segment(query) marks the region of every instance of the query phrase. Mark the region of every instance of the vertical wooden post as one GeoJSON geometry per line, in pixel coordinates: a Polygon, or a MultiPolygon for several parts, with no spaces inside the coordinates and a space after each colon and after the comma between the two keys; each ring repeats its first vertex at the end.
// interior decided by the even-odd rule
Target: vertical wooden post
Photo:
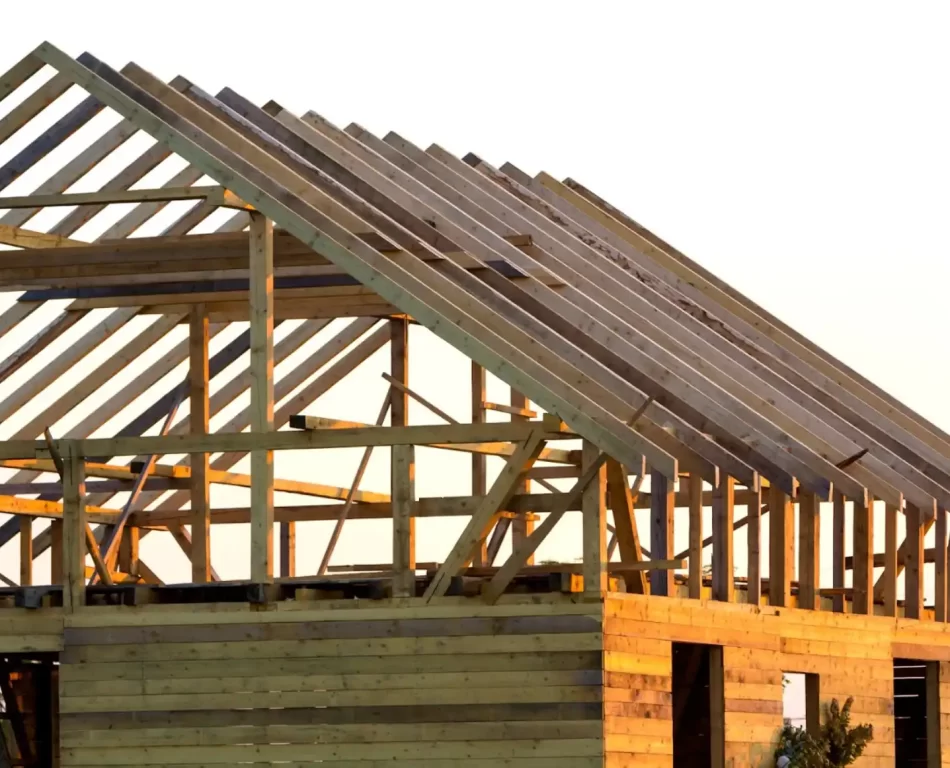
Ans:
{"type": "MultiPolygon", "coordinates": [[[[262,433],[273,431],[274,420],[273,345],[273,223],[257,212],[252,212],[250,218],[250,319],[251,431],[262,433]]],[[[256,450],[251,453],[251,579],[256,582],[270,582],[273,578],[273,453],[269,450],[256,450]]]]}
{"type": "Polygon", "coordinates": [[[68,612],[79,610],[85,604],[85,528],[86,524],[85,503],[85,460],[75,453],[72,447],[68,447],[64,459],[63,492],[64,503],[63,524],[63,572],[65,579],[63,594],[64,610],[68,612]]]}
{"type": "Polygon", "coordinates": [[[854,614],[873,615],[873,589],[874,585],[873,548],[873,498],[867,501],[853,500],[853,565],[852,569],[853,587],[852,605],[854,614]]]}
{"type": "MultiPolygon", "coordinates": [[[[520,514],[512,520],[512,549],[517,549],[531,533],[534,529],[534,522],[527,519],[527,514],[520,514]]],[[[514,408],[528,410],[529,402],[525,395],[512,389],[510,393],[510,405],[514,408]]],[[[531,492],[531,480],[525,476],[519,483],[515,494],[526,494],[531,492]]],[[[511,422],[524,422],[529,420],[527,416],[515,414],[511,414],[511,422]]],[[[534,565],[534,554],[532,553],[525,563],[527,565],[534,565]]]]}
{"type": "Polygon", "coordinates": [[[821,712],[820,701],[820,675],[816,674],[805,674],[805,681],[806,732],[819,739],[820,735],[820,716],[821,712]]]}
{"type": "MultiPolygon", "coordinates": [[[[606,466],[601,466],[597,474],[585,489],[581,499],[582,515],[583,580],[585,597],[599,598],[608,588],[607,574],[606,507],[606,466]]],[[[582,447],[582,473],[598,459],[600,452],[595,445],[585,440],[582,447]]]]}
{"type": "Polygon", "coordinates": [[[722,646],[709,646],[709,658],[710,670],[709,674],[710,718],[710,738],[711,756],[710,765],[714,768],[726,768],[725,737],[725,685],[724,662],[724,650],[722,646]]]}
{"type": "MultiPolygon", "coordinates": [[[[651,534],[650,547],[652,560],[671,560],[674,555],[674,531],[675,485],[673,480],[654,470],[651,474],[651,534]]],[[[662,596],[674,596],[675,592],[674,572],[669,569],[650,572],[651,594],[662,596]]]]}
{"type": "MultiPolygon", "coordinates": [[[[832,549],[832,587],[840,590],[845,588],[846,559],[845,540],[846,523],[845,506],[845,498],[841,493],[833,491],[833,526],[832,549]]],[[[836,594],[833,598],[833,612],[843,613],[847,612],[848,602],[844,594],[836,594]]]]}
{"type": "Polygon", "coordinates": [[[897,616],[897,575],[898,553],[898,521],[899,509],[894,505],[886,503],[884,520],[885,524],[884,569],[882,576],[883,582],[883,599],[885,616],[897,616]]]}
{"type": "MultiPolygon", "coordinates": [[[[190,317],[189,355],[190,433],[195,434],[207,434],[209,430],[209,324],[206,304],[196,304],[191,308],[190,317]]],[[[209,458],[207,453],[189,455],[191,474],[190,482],[192,553],[192,581],[196,583],[206,583],[211,581],[210,553],[210,536],[211,520],[210,511],[209,458]]]]}
{"type": "MultiPolygon", "coordinates": [[[[415,596],[415,519],[412,515],[412,507],[415,497],[415,477],[414,446],[393,446],[391,450],[391,490],[393,517],[393,596],[415,596]]],[[[401,384],[408,386],[408,321],[402,318],[390,320],[391,338],[391,376],[401,384]]],[[[404,391],[391,387],[391,425],[404,427],[408,422],[408,396],[404,391]]]]}
{"type": "Polygon", "coordinates": [[[750,500],[747,506],[748,525],[747,536],[748,565],[747,580],[747,596],[749,604],[758,606],[761,602],[762,590],[761,565],[761,534],[762,494],[761,487],[753,491],[748,489],[750,500]]]}
{"type": "Polygon", "coordinates": [[[20,586],[31,586],[33,583],[33,539],[32,530],[33,518],[25,515],[19,517],[20,569],[20,586]]]}
{"type": "Polygon", "coordinates": [[[792,569],[794,549],[794,518],[791,498],[775,485],[770,485],[769,583],[770,605],[780,607],[790,606],[792,569]]]}
{"type": "Polygon", "coordinates": [[[938,507],[936,512],[937,516],[935,527],[935,564],[934,568],[935,586],[935,621],[946,622],[948,618],[948,577],[947,511],[942,507],[938,507]]]}
{"type": "Polygon", "coordinates": [[[55,519],[50,522],[51,585],[64,585],[64,576],[63,565],[64,561],[63,542],[63,521],[55,519]]]}
{"type": "Polygon", "coordinates": [[[921,619],[923,605],[923,583],[922,574],[924,559],[924,539],[920,509],[908,503],[906,509],[905,567],[904,566],[905,584],[904,618],[921,619]]]}
{"type": "Polygon", "coordinates": [[[280,535],[279,541],[280,555],[280,576],[286,578],[296,577],[296,525],[294,521],[281,522],[279,527],[280,535]]]}
{"type": "Polygon", "coordinates": [[[943,764],[941,738],[943,729],[940,721],[946,717],[941,712],[940,662],[928,661],[925,667],[925,694],[926,718],[927,768],[940,768],[943,764]]]}
{"type": "Polygon", "coordinates": [[[135,575],[139,575],[139,545],[140,531],[138,527],[124,526],[118,552],[118,565],[121,572],[135,575]]]}
{"type": "Polygon", "coordinates": [[[703,524],[703,481],[701,476],[694,472],[689,475],[688,488],[689,518],[689,557],[688,596],[693,599],[702,598],[703,548],[704,535],[703,524]]]}
{"type": "Polygon", "coordinates": [[[712,558],[712,596],[714,600],[729,602],[733,602],[735,597],[734,582],[734,478],[723,474],[717,487],[713,489],[712,510],[713,543],[712,558]]]}
{"type": "Polygon", "coordinates": [[[808,491],[800,490],[799,495],[799,584],[798,607],[813,610],[820,610],[819,588],[820,588],[820,501],[816,495],[808,491]]]}
{"type": "MultiPolygon", "coordinates": [[[[484,405],[486,394],[486,373],[484,367],[472,361],[471,366],[471,420],[472,424],[485,422],[485,412],[484,405]]],[[[472,475],[471,492],[473,496],[485,496],[487,488],[487,474],[486,455],[473,453],[471,457],[472,475]]],[[[479,543],[472,563],[477,566],[488,566],[487,553],[487,539],[482,539],[479,543]]]]}

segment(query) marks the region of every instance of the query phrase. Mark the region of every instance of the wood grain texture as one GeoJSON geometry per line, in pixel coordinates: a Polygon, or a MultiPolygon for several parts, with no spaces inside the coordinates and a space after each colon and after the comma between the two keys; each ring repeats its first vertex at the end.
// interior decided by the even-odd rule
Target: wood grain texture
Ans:
{"type": "MultiPolygon", "coordinates": [[[[67,651],[61,673],[62,765],[66,768],[89,765],[148,765],[233,764],[252,756],[260,762],[321,760],[330,765],[429,765],[454,763],[466,767],[497,765],[595,766],[604,764],[602,603],[582,607],[557,598],[547,604],[510,601],[489,609],[471,601],[420,608],[420,600],[364,611],[306,610],[296,623],[157,625],[150,628],[117,626],[107,612],[68,630],[67,651]],[[423,618],[448,611],[455,615],[445,618],[423,618]],[[181,656],[184,647],[202,650],[181,656]],[[129,640],[141,651],[132,655],[129,640]],[[289,643],[299,652],[286,653],[289,643]]],[[[157,613],[144,605],[139,616],[157,613]]]]}
{"type": "MultiPolygon", "coordinates": [[[[273,221],[255,212],[251,215],[250,238],[250,323],[251,337],[250,352],[251,388],[250,424],[252,432],[263,433],[274,429],[274,348],[273,339],[274,317],[273,278],[273,221]]],[[[251,456],[251,578],[259,583],[273,579],[273,528],[274,482],[273,453],[269,450],[253,450],[251,456]]]]}

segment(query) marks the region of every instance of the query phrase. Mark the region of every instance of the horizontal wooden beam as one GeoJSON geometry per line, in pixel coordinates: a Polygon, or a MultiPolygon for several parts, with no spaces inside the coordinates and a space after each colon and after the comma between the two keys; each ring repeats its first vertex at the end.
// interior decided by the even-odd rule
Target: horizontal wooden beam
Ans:
{"type": "Polygon", "coordinates": [[[482,403],[482,409],[489,410],[530,418],[538,418],[538,412],[529,409],[516,407],[514,406],[486,401],[482,403]]]}
{"type": "Polygon", "coordinates": [[[0,244],[13,246],[25,249],[53,248],[57,249],[68,246],[85,246],[86,244],[80,241],[57,235],[53,235],[29,230],[14,226],[0,224],[0,244]]]}
{"type": "MultiPolygon", "coordinates": [[[[249,452],[253,450],[297,450],[396,445],[466,445],[493,442],[497,443],[522,441],[531,429],[539,427],[539,422],[525,422],[447,425],[424,425],[400,427],[370,427],[311,429],[299,431],[279,431],[264,433],[222,433],[203,435],[136,436],[77,440],[57,440],[62,444],[69,442],[79,455],[92,457],[115,456],[235,452],[249,452]]],[[[37,458],[48,459],[49,453],[43,441],[10,440],[0,442],[0,460],[37,458]]],[[[564,428],[560,430],[542,427],[547,440],[575,439],[575,435],[564,428]]]]}
{"type": "MultiPolygon", "coordinates": [[[[274,479],[274,491],[324,498],[344,500],[348,493],[348,488],[316,483],[283,479],[274,479]]],[[[240,487],[250,487],[251,479],[249,474],[238,473],[209,469],[207,473],[210,483],[240,487]]],[[[152,469],[152,474],[164,478],[189,479],[191,475],[191,468],[183,465],[156,465],[152,469]]],[[[357,491],[354,495],[354,501],[358,503],[388,503],[389,494],[366,491],[357,491]]],[[[141,470],[142,463],[133,461],[130,465],[133,474],[141,470]]]]}
{"type": "Polygon", "coordinates": [[[151,202],[169,202],[185,200],[205,200],[212,204],[227,207],[246,209],[248,205],[224,188],[219,186],[197,186],[189,187],[149,189],[116,190],[80,193],[46,194],[8,197],[0,196],[0,209],[10,209],[56,207],[151,202]]]}
{"type": "MultiPolygon", "coordinates": [[[[63,289],[71,287],[100,292],[114,288],[206,279],[246,278],[249,272],[246,254],[249,246],[247,232],[221,234],[172,236],[107,241],[87,244],[75,241],[64,243],[47,234],[47,247],[36,247],[42,240],[33,245],[35,253],[8,252],[0,264],[0,284],[35,285],[63,289]]],[[[353,282],[350,276],[317,251],[285,232],[275,232],[275,278],[316,276],[353,282]]],[[[360,236],[383,253],[405,253],[378,235],[366,233],[360,236]]],[[[508,277],[525,276],[525,272],[504,261],[490,265],[508,277]]],[[[469,269],[485,268],[483,264],[464,252],[450,253],[469,269]]],[[[515,247],[530,248],[531,237],[516,234],[506,239],[515,247]]],[[[427,261],[434,261],[437,256],[427,251],[414,252],[410,253],[427,261]]],[[[537,270],[531,273],[542,279],[553,280],[548,273],[537,270]]]]}
{"type": "MultiPolygon", "coordinates": [[[[41,494],[55,494],[59,495],[63,492],[61,482],[14,482],[0,483],[0,495],[41,494]]],[[[86,483],[87,494],[107,493],[111,494],[132,491],[134,482],[130,480],[101,480],[86,483]]],[[[143,486],[143,490],[161,492],[188,488],[188,482],[172,478],[149,478],[143,486]]]]}
{"type": "MultiPolygon", "coordinates": [[[[110,571],[110,576],[113,584],[123,584],[138,583],[144,581],[141,577],[137,575],[114,571],[110,571]]],[[[96,572],[92,566],[84,566],[85,570],[85,575],[87,579],[91,578],[96,572]]]]}
{"type": "MultiPolygon", "coordinates": [[[[415,517],[446,517],[471,515],[483,497],[479,496],[421,498],[414,502],[411,508],[411,515],[415,517]]],[[[338,518],[343,503],[316,505],[275,505],[275,522],[334,521],[338,518]]],[[[562,494],[522,494],[513,496],[506,506],[505,515],[544,513],[550,511],[563,498],[562,494]]],[[[132,515],[131,524],[143,527],[162,527],[188,520],[189,510],[159,508],[140,512],[132,515]]],[[[364,503],[353,505],[347,515],[348,519],[385,519],[393,517],[391,503],[364,503]]],[[[249,522],[249,507],[232,507],[212,509],[212,524],[240,524],[249,522]]]]}
{"type": "MultiPolygon", "coordinates": [[[[873,556],[873,563],[874,567],[886,567],[887,553],[875,553],[873,556]]],[[[936,562],[936,548],[926,548],[924,551],[924,562],[929,563],[936,562]]],[[[853,569],[853,556],[847,556],[845,559],[845,569],[849,570],[853,569]]]]}
{"type": "MultiPolygon", "coordinates": [[[[57,519],[63,519],[63,506],[61,502],[49,501],[38,499],[24,499],[11,496],[0,496],[0,513],[57,519]]],[[[113,524],[118,518],[121,510],[114,510],[98,507],[86,507],[87,512],[86,516],[89,523],[106,524],[113,524]]]]}
{"type": "MultiPolygon", "coordinates": [[[[509,456],[515,447],[503,441],[501,437],[489,442],[473,443],[428,443],[426,447],[504,457],[509,456]]],[[[579,450],[566,451],[566,450],[546,447],[542,451],[539,461],[579,466],[581,458],[579,450]]],[[[367,423],[313,416],[309,418],[329,428],[344,429],[369,428],[373,426],[367,423]]],[[[418,394],[410,393],[415,399],[419,400],[418,394]]],[[[452,424],[459,424],[452,419],[452,424]]]]}
{"type": "MultiPolygon", "coordinates": [[[[681,570],[687,568],[687,562],[683,560],[673,559],[669,560],[647,560],[635,563],[612,562],[607,564],[607,571],[612,574],[620,574],[632,572],[649,571],[681,570]]],[[[539,565],[523,566],[518,570],[517,575],[526,575],[550,573],[569,573],[578,574],[582,573],[583,563],[546,563],[539,565]]],[[[476,577],[487,577],[492,576],[499,571],[500,567],[470,567],[461,572],[465,575],[476,577]]]]}

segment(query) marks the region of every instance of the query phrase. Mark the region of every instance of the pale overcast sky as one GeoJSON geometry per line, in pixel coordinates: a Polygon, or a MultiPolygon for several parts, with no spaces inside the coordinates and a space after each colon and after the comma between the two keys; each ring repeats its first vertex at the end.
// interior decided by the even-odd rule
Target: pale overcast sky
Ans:
{"type": "MultiPolygon", "coordinates": [[[[181,73],[209,92],[228,85],[259,103],[273,98],[298,113],[313,109],[341,126],[356,121],[379,136],[393,129],[423,148],[434,141],[460,156],[471,150],[497,166],[509,160],[528,172],[574,177],[942,427],[950,430],[944,331],[950,271],[944,210],[950,166],[946,97],[950,55],[946,42],[950,9],[943,3],[583,2],[320,2],[214,3],[166,1],[159,4],[119,2],[5,3],[1,13],[8,36],[0,53],[1,72],[46,38],[74,56],[88,50],[118,69],[131,59],[166,79],[181,73]]],[[[411,374],[427,395],[458,417],[468,416],[465,365],[422,341],[411,374]],[[435,364],[460,376],[461,389],[422,375],[435,364]]],[[[372,420],[384,391],[379,375],[388,363],[386,353],[370,363],[358,389],[331,393],[308,412],[372,420]]],[[[370,562],[388,558],[389,532],[365,523],[350,525],[335,562],[370,562]]],[[[233,530],[215,536],[214,563],[225,576],[246,576],[245,537],[233,530]]],[[[358,456],[348,455],[315,468],[295,466],[288,473],[346,485],[358,456]]],[[[152,537],[143,544],[143,554],[172,564],[155,566],[170,579],[187,575],[181,553],[152,537]]],[[[457,521],[420,532],[419,560],[442,559],[457,521]]],[[[301,535],[300,572],[315,570],[327,531],[311,526],[301,535]]],[[[443,493],[446,468],[467,474],[468,461],[434,460],[440,478],[429,480],[420,461],[420,493],[443,493]]],[[[572,557],[578,529],[571,521],[547,552],[572,557]]],[[[16,545],[0,550],[0,570],[16,576],[16,545]]],[[[367,478],[367,488],[385,491],[385,466],[367,478]]],[[[430,421],[423,411],[412,411],[416,421],[430,421]]],[[[685,519],[676,538],[685,540],[685,519]]]]}

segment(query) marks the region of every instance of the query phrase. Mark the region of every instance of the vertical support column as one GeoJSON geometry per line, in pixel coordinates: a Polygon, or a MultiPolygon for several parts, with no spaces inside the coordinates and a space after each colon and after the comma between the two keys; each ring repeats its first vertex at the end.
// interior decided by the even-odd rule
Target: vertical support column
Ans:
{"type": "Polygon", "coordinates": [[[139,573],[139,544],[140,532],[139,527],[124,526],[118,552],[118,564],[120,572],[136,575],[139,573]]]}
{"type": "Polygon", "coordinates": [[[33,547],[32,528],[33,518],[29,516],[19,516],[20,569],[20,586],[31,586],[33,583],[33,547]]]}
{"type": "MultiPolygon", "coordinates": [[[[190,429],[191,434],[207,434],[209,430],[209,325],[206,304],[197,304],[192,307],[190,315],[189,359],[190,429]]],[[[196,583],[206,583],[211,581],[210,555],[210,534],[211,520],[210,511],[209,458],[207,453],[190,454],[191,477],[190,482],[192,554],[192,581],[196,583]]]]}
{"type": "Polygon", "coordinates": [[[819,592],[820,582],[820,501],[816,495],[808,491],[800,490],[799,495],[799,584],[798,607],[813,610],[820,610],[819,592]]]}
{"type": "Polygon", "coordinates": [[[867,501],[853,500],[853,590],[852,605],[854,614],[873,615],[873,573],[873,498],[867,501]]]}
{"type": "MultiPolygon", "coordinates": [[[[534,529],[534,522],[527,519],[527,514],[519,514],[512,521],[512,544],[513,550],[518,548],[531,533],[534,529]]],[[[512,389],[509,402],[513,409],[528,410],[529,402],[525,395],[512,389]]],[[[515,491],[516,494],[526,494],[531,492],[531,480],[525,476],[519,483],[515,491]]],[[[527,416],[512,413],[510,418],[512,422],[525,422],[529,420],[527,416]]],[[[534,565],[535,561],[533,552],[524,564],[528,565],[534,565]]]]}
{"type": "MultiPolygon", "coordinates": [[[[846,557],[845,544],[846,519],[845,512],[845,498],[841,493],[833,491],[833,526],[832,549],[832,585],[835,590],[845,590],[846,557]]],[[[848,603],[845,594],[841,593],[833,596],[833,612],[847,613],[848,603]]]]}
{"type": "MultiPolygon", "coordinates": [[[[393,446],[391,450],[391,491],[393,518],[393,597],[415,596],[415,519],[412,514],[412,508],[415,497],[414,481],[415,477],[414,446],[393,446]]],[[[390,320],[391,338],[391,376],[401,384],[408,386],[408,321],[402,318],[390,320]]],[[[405,392],[394,387],[391,390],[391,426],[407,426],[408,397],[405,392]]]]}
{"type": "Polygon", "coordinates": [[[923,605],[923,583],[922,574],[924,558],[924,539],[920,509],[908,503],[906,507],[906,532],[904,573],[905,577],[905,604],[904,618],[921,619],[923,605]]]}
{"type": "Polygon", "coordinates": [[[725,741],[725,722],[726,718],[725,699],[724,650],[722,646],[709,646],[709,660],[710,670],[709,674],[710,718],[710,745],[711,749],[710,764],[713,768],[725,768],[726,764],[725,741]]]}
{"type": "Polygon", "coordinates": [[[63,533],[64,527],[63,520],[52,519],[50,526],[51,578],[51,585],[64,585],[64,576],[63,565],[64,561],[63,542],[63,533]]]}
{"type": "Polygon", "coordinates": [[[703,527],[703,481],[701,476],[694,472],[689,475],[688,488],[689,518],[689,557],[688,596],[693,599],[699,599],[702,595],[702,577],[704,532],[703,527]]]}
{"type": "Polygon", "coordinates": [[[884,552],[885,558],[883,576],[883,592],[884,612],[886,616],[897,617],[897,575],[898,553],[898,534],[897,530],[899,510],[895,505],[885,504],[885,543],[884,552]]]}
{"type": "Polygon", "coordinates": [[[941,736],[943,731],[941,709],[940,662],[928,661],[925,667],[926,736],[927,750],[927,768],[939,768],[943,765],[941,736]]]}
{"type": "Polygon", "coordinates": [[[790,607],[792,566],[794,559],[794,518],[791,498],[775,485],[770,485],[770,508],[769,583],[770,605],[778,607],[790,607]]]}
{"type": "Polygon", "coordinates": [[[63,552],[63,572],[65,579],[63,594],[63,605],[66,612],[78,611],[85,603],[85,528],[86,524],[85,503],[85,461],[68,446],[64,460],[63,491],[64,504],[62,548],[63,552]]]}
{"type": "Polygon", "coordinates": [[[714,600],[729,602],[733,602],[735,597],[734,582],[734,480],[731,476],[723,474],[717,487],[713,489],[712,510],[713,545],[712,554],[712,596],[714,600]]]}
{"type": "Polygon", "coordinates": [[[280,576],[286,578],[291,578],[296,576],[296,530],[294,521],[288,521],[280,523],[280,537],[279,541],[280,557],[280,576]]]}
{"type": "MultiPolygon", "coordinates": [[[[485,422],[485,412],[484,405],[486,394],[486,373],[484,367],[472,361],[471,366],[471,420],[473,424],[485,422]]],[[[473,496],[485,496],[487,489],[487,474],[486,455],[473,453],[471,457],[472,477],[471,492],[473,496]]],[[[487,549],[487,539],[482,539],[479,543],[472,563],[477,566],[488,566],[487,549]]]]}
{"type": "Polygon", "coordinates": [[[806,732],[816,738],[820,738],[820,715],[821,711],[820,700],[820,675],[816,674],[805,674],[805,699],[806,721],[806,732]]]}
{"type": "Polygon", "coordinates": [[[747,575],[747,595],[749,604],[758,606],[761,602],[762,592],[761,559],[761,534],[762,494],[761,487],[754,490],[748,490],[749,500],[747,507],[747,515],[748,519],[747,532],[748,568],[747,575]]]}
{"type": "Polygon", "coordinates": [[[947,511],[942,507],[938,507],[936,512],[937,516],[935,527],[935,564],[934,568],[935,586],[935,621],[946,622],[948,618],[948,584],[947,511]]]}
{"type": "MultiPolygon", "coordinates": [[[[654,470],[651,474],[651,534],[650,547],[652,560],[672,560],[674,555],[674,531],[675,485],[673,480],[654,470]]],[[[651,594],[661,596],[674,596],[674,572],[670,570],[655,570],[650,572],[651,594]]]]}
{"type": "MultiPolygon", "coordinates": [[[[602,465],[596,475],[584,490],[581,501],[582,515],[583,579],[585,597],[598,598],[608,589],[606,523],[606,466],[602,465]]],[[[585,440],[582,447],[582,474],[597,461],[600,453],[595,445],[585,440]]]]}
{"type": "MultiPolygon", "coordinates": [[[[274,414],[273,355],[273,223],[257,212],[252,212],[250,218],[250,310],[251,431],[259,434],[273,431],[274,414]]],[[[270,582],[273,578],[273,453],[269,450],[253,450],[251,456],[251,580],[257,582],[270,582]]]]}

